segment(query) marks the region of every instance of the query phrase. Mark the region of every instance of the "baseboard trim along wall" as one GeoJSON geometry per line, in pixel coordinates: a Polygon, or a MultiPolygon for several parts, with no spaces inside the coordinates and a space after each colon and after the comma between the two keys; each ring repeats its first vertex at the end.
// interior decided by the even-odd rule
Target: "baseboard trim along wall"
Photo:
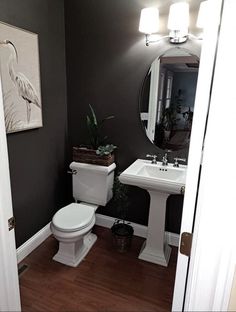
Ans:
{"type": "MultiPolygon", "coordinates": [[[[17,248],[17,260],[18,264],[20,262],[42,243],[51,235],[50,224],[49,222],[48,224],[39,231],[28,240],[22,245],[21,246],[17,248]]],[[[115,218],[107,216],[100,214],[96,214],[96,225],[98,225],[107,228],[111,228],[115,220],[115,218]]],[[[147,234],[147,226],[146,226],[131,222],[132,227],[133,225],[134,231],[134,235],[141,237],[146,238],[147,234]]],[[[179,245],[179,234],[172,233],[168,232],[165,233],[167,242],[170,245],[178,247],[179,245]]]]}
{"type": "MultiPolygon", "coordinates": [[[[107,228],[111,228],[111,227],[116,219],[116,218],[111,217],[100,214],[96,214],[96,225],[102,226],[107,228]]],[[[141,237],[146,238],[147,234],[147,226],[142,225],[135,223],[130,222],[134,229],[134,235],[141,237]]],[[[179,246],[179,234],[169,232],[165,232],[167,243],[170,245],[177,247],[179,246]]]]}
{"type": "Polygon", "coordinates": [[[51,235],[50,224],[49,222],[47,225],[40,230],[28,240],[23,244],[19,247],[17,249],[17,260],[18,264],[20,262],[26,257],[42,243],[51,235]]]}

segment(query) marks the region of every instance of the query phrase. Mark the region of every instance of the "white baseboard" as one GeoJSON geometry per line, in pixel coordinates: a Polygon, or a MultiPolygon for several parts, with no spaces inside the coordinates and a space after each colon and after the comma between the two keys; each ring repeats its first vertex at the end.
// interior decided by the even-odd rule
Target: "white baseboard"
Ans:
{"type": "MultiPolygon", "coordinates": [[[[96,214],[96,225],[102,226],[107,228],[111,228],[116,218],[111,217],[100,214],[96,214]]],[[[134,235],[141,237],[146,238],[147,234],[147,226],[142,225],[135,223],[130,222],[134,229],[134,235]]],[[[165,232],[167,243],[170,245],[177,247],[179,246],[179,234],[169,232],[165,232]]]]}
{"type": "Polygon", "coordinates": [[[17,249],[17,260],[18,264],[20,262],[27,256],[42,243],[51,235],[50,224],[49,222],[48,224],[39,231],[23,244],[19,247],[17,249]]]}
{"type": "MultiPolygon", "coordinates": [[[[21,246],[17,248],[17,262],[19,263],[50,236],[51,235],[50,224],[49,222],[48,224],[34,235],[22,245],[21,246]]],[[[107,228],[111,228],[115,220],[115,218],[107,216],[100,214],[96,214],[96,225],[98,225],[107,228]]],[[[147,234],[147,226],[146,226],[131,222],[132,227],[133,225],[134,231],[134,235],[141,237],[146,238],[147,234]]],[[[168,232],[165,233],[167,242],[170,245],[178,247],[179,245],[179,234],[172,233],[168,232]]]]}
{"type": "Polygon", "coordinates": [[[165,234],[166,240],[168,244],[172,246],[179,247],[179,243],[180,235],[175,233],[169,232],[166,231],[165,234]]]}

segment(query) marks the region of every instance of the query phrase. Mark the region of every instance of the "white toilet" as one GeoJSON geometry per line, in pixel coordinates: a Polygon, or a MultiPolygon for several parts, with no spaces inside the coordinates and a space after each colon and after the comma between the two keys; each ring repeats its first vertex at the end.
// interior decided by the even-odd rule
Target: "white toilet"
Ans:
{"type": "Polygon", "coordinates": [[[104,206],[112,197],[112,191],[114,176],[115,162],[109,166],[100,166],[83,163],[73,162],[69,165],[72,171],[73,195],[76,202],[81,201],[80,203],[72,203],[60,209],[53,217],[51,224],[51,230],[54,236],[59,242],[59,250],[53,258],[54,260],[69,266],[76,267],[81,262],[95,242],[97,238],[91,231],[95,223],[95,212],[99,205],[104,206]]]}

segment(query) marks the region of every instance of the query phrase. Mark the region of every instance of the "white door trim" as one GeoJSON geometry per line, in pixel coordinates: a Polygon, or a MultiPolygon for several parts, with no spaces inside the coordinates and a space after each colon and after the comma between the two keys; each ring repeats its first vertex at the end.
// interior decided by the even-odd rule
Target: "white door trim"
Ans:
{"type": "Polygon", "coordinates": [[[235,78],[236,66],[234,61],[236,53],[236,46],[229,36],[236,27],[236,22],[234,14],[236,10],[236,4],[235,0],[223,0],[224,4],[216,61],[213,85],[212,89],[209,115],[205,140],[201,177],[200,181],[192,250],[184,311],[227,311],[231,291],[236,260],[235,221],[236,220],[235,197],[235,186],[236,166],[234,162],[235,150],[235,141],[236,125],[235,121],[236,111],[235,78]],[[220,151],[220,147],[223,142],[223,155],[220,151]],[[233,161],[231,166],[230,159],[231,155],[233,161]]]}
{"type": "Polygon", "coordinates": [[[8,229],[8,219],[13,216],[11,194],[8,157],[7,146],[5,128],[3,106],[3,102],[1,84],[0,80],[0,155],[1,159],[0,164],[0,225],[0,311],[20,311],[21,309],[20,302],[19,285],[17,267],[15,236],[14,229],[10,231],[8,229]]]}
{"type": "MultiPolygon", "coordinates": [[[[207,0],[210,6],[209,11],[210,21],[205,29],[204,38],[202,45],[200,64],[196,94],[191,138],[189,152],[187,177],[181,227],[181,233],[186,232],[192,233],[193,229],[193,222],[196,199],[198,189],[199,175],[202,157],[202,150],[209,103],[212,79],[217,41],[219,20],[222,0],[207,0]]],[[[185,293],[186,280],[189,261],[189,258],[179,253],[177,263],[176,276],[173,301],[172,306],[172,311],[182,311],[185,293]]]]}

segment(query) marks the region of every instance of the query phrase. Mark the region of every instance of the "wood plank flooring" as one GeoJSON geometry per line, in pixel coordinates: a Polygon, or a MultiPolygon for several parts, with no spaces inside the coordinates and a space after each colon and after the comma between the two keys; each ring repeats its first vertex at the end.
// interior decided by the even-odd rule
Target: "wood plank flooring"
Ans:
{"type": "Polygon", "coordinates": [[[74,311],[83,312],[133,312],[170,311],[173,293],[177,254],[177,248],[173,248],[170,262],[168,268],[142,261],[137,258],[143,239],[138,237],[134,237],[131,249],[128,253],[122,254],[118,253],[112,246],[112,242],[110,230],[105,228],[96,226],[93,231],[98,235],[98,239],[84,261],[76,268],[68,267],[52,260],[53,255],[57,252],[57,241],[51,236],[22,262],[29,266],[20,276],[20,284],[22,307],[23,312],[46,311],[61,311],[70,312],[74,311]]]}

